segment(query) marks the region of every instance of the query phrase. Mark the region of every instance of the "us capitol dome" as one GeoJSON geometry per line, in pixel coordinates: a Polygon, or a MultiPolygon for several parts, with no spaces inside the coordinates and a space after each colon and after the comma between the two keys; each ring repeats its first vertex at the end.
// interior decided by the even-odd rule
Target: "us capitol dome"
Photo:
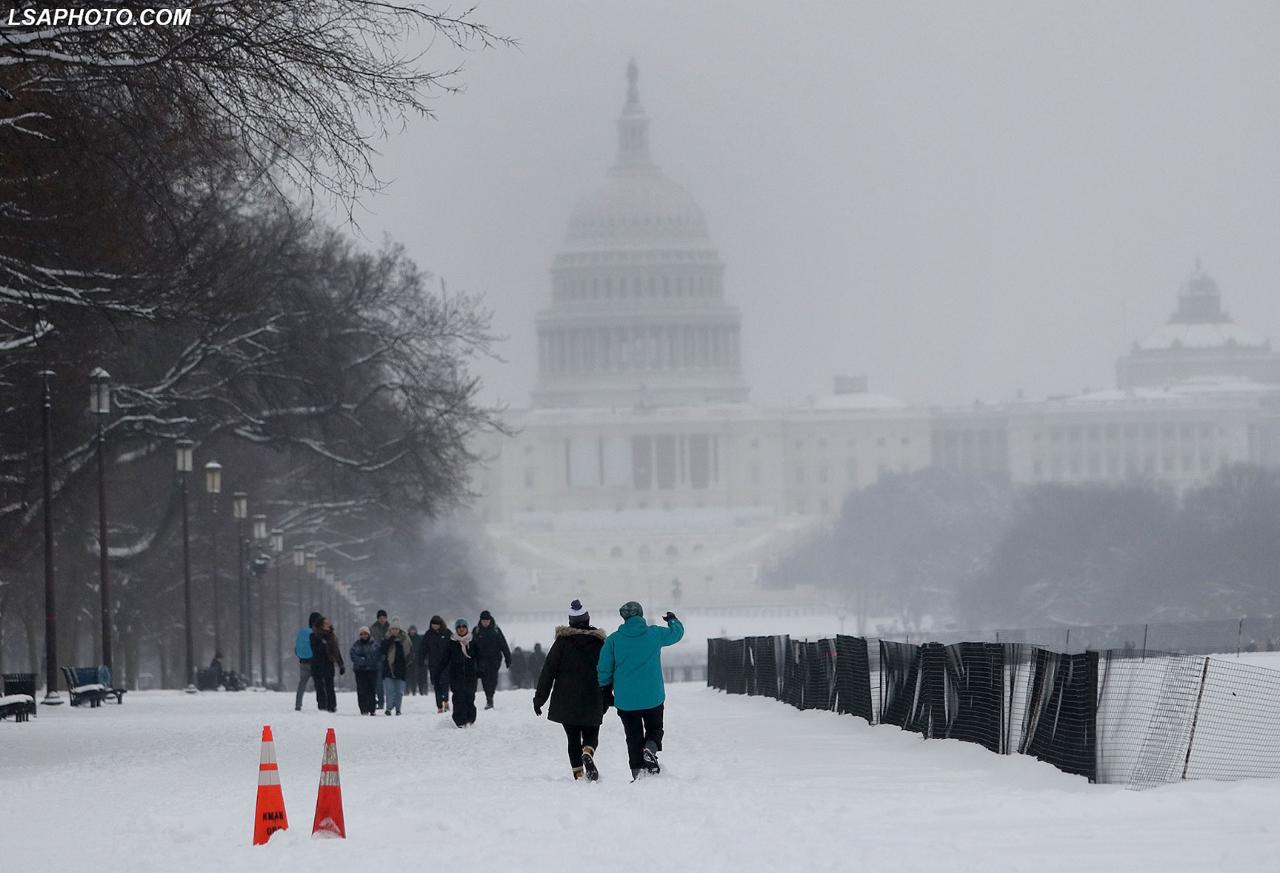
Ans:
{"type": "Polygon", "coordinates": [[[618,156],[603,185],[578,202],[569,219],[564,241],[551,266],[551,302],[537,315],[538,376],[532,399],[537,407],[649,407],[741,403],[749,391],[741,373],[740,311],[724,300],[724,266],[712,241],[703,211],[686,189],[664,175],[649,155],[649,119],[639,100],[637,64],[632,59],[627,70],[627,97],[618,122],[618,156]]]}

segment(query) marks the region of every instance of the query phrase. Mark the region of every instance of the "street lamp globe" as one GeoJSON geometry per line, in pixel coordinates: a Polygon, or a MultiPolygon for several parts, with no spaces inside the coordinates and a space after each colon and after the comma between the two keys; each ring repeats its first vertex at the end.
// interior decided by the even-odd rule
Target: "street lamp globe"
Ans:
{"type": "Polygon", "coordinates": [[[317,559],[315,553],[306,553],[305,558],[305,568],[307,573],[313,576],[316,574],[317,566],[317,559]]]}
{"type": "Polygon", "coordinates": [[[253,518],[253,539],[260,542],[267,539],[267,516],[263,514],[256,514],[253,518]]]}
{"type": "Polygon", "coordinates": [[[205,464],[205,476],[206,492],[211,495],[216,495],[221,494],[222,465],[215,461],[211,461],[205,464]]]}
{"type": "Polygon", "coordinates": [[[295,546],[293,550],[293,563],[295,567],[304,567],[306,559],[305,548],[302,546],[295,546]]]}
{"type": "Polygon", "coordinates": [[[90,394],[90,407],[93,414],[105,416],[109,414],[111,405],[110,396],[111,387],[110,380],[110,375],[103,367],[97,367],[90,374],[91,389],[90,394]]]}
{"type": "Polygon", "coordinates": [[[283,530],[277,528],[270,531],[270,548],[271,552],[278,555],[283,553],[284,549],[284,534],[283,530]]]}
{"type": "Polygon", "coordinates": [[[190,473],[192,470],[193,441],[186,439],[176,441],[176,462],[177,472],[182,473],[190,473]]]}
{"type": "Polygon", "coordinates": [[[247,518],[247,492],[238,491],[233,493],[233,516],[235,519],[242,520],[247,518]]]}

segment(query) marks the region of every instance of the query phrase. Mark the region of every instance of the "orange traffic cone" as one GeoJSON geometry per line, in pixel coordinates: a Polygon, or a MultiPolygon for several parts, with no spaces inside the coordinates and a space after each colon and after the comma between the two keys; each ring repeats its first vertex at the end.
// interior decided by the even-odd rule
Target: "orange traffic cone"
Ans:
{"type": "Polygon", "coordinates": [[[313,824],[313,836],[320,835],[330,837],[345,838],[345,827],[342,803],[335,733],[333,727],[327,730],[315,816],[313,824]]]}
{"type": "Polygon", "coordinates": [[[275,752],[271,726],[264,726],[262,731],[259,775],[254,822],[253,845],[264,845],[276,831],[285,830],[288,826],[275,752]]]}

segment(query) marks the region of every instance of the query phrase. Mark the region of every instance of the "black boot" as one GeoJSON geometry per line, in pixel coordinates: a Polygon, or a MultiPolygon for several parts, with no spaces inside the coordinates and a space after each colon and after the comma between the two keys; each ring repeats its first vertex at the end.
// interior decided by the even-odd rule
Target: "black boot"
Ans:
{"type": "Polygon", "coordinates": [[[656,756],[657,747],[655,742],[651,740],[646,742],[642,755],[644,763],[644,769],[651,775],[656,775],[660,773],[661,769],[656,756]]]}
{"type": "Polygon", "coordinates": [[[594,750],[591,746],[584,746],[582,754],[582,763],[586,780],[593,782],[599,780],[599,771],[593,760],[594,750]]]}

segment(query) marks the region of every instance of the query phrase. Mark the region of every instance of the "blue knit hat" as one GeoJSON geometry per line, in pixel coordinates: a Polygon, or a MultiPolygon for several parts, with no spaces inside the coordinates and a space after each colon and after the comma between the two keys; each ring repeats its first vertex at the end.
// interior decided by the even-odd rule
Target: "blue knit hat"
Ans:
{"type": "Polygon", "coordinates": [[[643,611],[642,607],[638,602],[632,601],[627,601],[619,610],[621,617],[625,620],[637,616],[643,616],[643,611]]]}

